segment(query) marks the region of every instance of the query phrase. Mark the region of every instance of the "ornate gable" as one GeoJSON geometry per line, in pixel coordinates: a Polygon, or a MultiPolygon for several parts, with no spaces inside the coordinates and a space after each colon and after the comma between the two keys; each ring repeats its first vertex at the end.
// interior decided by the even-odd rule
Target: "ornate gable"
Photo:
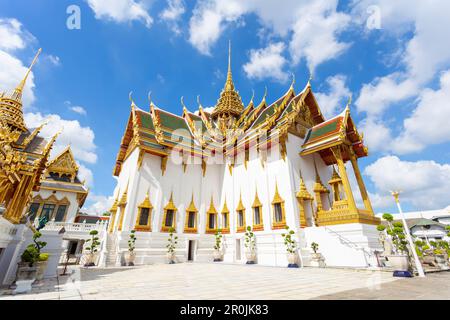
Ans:
{"type": "Polygon", "coordinates": [[[48,164],[47,172],[52,173],[56,173],[60,175],[65,174],[75,177],[77,173],[79,168],[75,160],[72,152],[69,145],[57,156],[52,160],[48,164]]]}

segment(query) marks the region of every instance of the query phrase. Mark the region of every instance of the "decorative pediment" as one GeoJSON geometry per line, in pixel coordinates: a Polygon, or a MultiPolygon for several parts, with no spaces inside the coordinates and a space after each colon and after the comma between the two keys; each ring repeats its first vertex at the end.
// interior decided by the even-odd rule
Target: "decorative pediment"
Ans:
{"type": "Polygon", "coordinates": [[[77,173],[79,168],[75,160],[72,152],[69,145],[61,153],[48,163],[47,168],[47,172],[55,173],[60,174],[68,174],[74,177],[77,173]]]}

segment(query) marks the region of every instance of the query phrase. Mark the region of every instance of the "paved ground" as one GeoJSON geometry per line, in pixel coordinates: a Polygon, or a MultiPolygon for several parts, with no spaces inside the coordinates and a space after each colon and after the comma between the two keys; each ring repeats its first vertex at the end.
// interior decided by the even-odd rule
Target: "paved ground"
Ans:
{"type": "Polygon", "coordinates": [[[211,264],[186,264],[156,265],[129,268],[89,269],[74,267],[70,276],[61,276],[57,279],[45,281],[34,289],[32,294],[11,296],[9,290],[1,292],[0,299],[132,299],[332,299],[450,299],[450,272],[430,274],[426,279],[401,279],[393,278],[391,273],[360,271],[344,269],[319,269],[313,268],[295,269],[241,265],[211,264]]]}

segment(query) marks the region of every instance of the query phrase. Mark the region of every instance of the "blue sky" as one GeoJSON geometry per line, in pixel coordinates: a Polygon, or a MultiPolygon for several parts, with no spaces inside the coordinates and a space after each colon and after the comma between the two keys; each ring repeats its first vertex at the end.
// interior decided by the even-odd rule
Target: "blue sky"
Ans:
{"type": "Polygon", "coordinates": [[[379,0],[365,1],[238,0],[152,0],[20,1],[0,0],[0,90],[9,90],[19,81],[37,49],[43,47],[43,52],[25,91],[25,110],[27,122],[31,127],[50,117],[52,123],[42,132],[49,135],[64,126],[55,153],[70,142],[81,167],[81,173],[92,187],[85,210],[101,212],[109,206],[115,182],[111,174],[129,111],[128,93],[132,90],[137,106],[148,109],[147,92],[152,91],[153,102],[161,108],[181,114],[180,97],[184,95],[185,103],[191,111],[197,110],[196,96],[200,95],[203,106],[213,106],[225,81],[228,39],[232,41],[232,64],[235,83],[246,104],[255,89],[255,102],[260,100],[267,85],[269,101],[273,101],[286,91],[290,82],[290,72],[295,73],[297,93],[306,84],[311,69],[313,76],[312,87],[326,116],[336,115],[344,108],[349,96],[353,95],[352,114],[369,147],[370,155],[360,161],[373,204],[378,211],[395,211],[389,189],[403,190],[403,205],[406,210],[437,209],[450,205],[450,130],[448,124],[450,117],[450,46],[448,42],[450,26],[450,6],[448,2],[435,0],[433,6],[421,2],[379,0]],[[70,15],[65,12],[71,4],[80,8],[81,29],[70,30],[65,23],[70,15]]]}

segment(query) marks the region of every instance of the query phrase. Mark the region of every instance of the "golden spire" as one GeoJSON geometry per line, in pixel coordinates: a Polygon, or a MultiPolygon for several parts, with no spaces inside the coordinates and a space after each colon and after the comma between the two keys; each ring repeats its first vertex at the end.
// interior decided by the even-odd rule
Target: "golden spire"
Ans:
{"type": "Polygon", "coordinates": [[[25,76],[19,84],[15,89],[15,94],[18,95],[20,94],[21,95],[22,93],[28,77],[33,67],[36,62],[38,57],[43,49],[40,48],[34,58],[32,62],[25,75],[25,76]]]}
{"type": "Polygon", "coordinates": [[[244,109],[243,103],[239,94],[235,89],[232,77],[231,66],[231,40],[229,44],[228,69],[226,82],[222,91],[220,97],[214,110],[212,113],[212,118],[223,117],[228,118],[230,115],[236,118],[240,116],[244,109]]]}
{"type": "Polygon", "coordinates": [[[14,130],[19,129],[17,130],[24,132],[28,132],[23,118],[22,103],[22,93],[28,77],[33,67],[36,62],[41,50],[39,49],[24,77],[18,85],[11,94],[2,94],[0,97],[0,118],[9,126],[14,130]]]}
{"type": "Polygon", "coordinates": [[[225,85],[224,90],[229,91],[235,90],[234,89],[234,84],[232,79],[231,62],[231,40],[229,40],[229,44],[228,63],[228,68],[227,77],[225,85]]]}

